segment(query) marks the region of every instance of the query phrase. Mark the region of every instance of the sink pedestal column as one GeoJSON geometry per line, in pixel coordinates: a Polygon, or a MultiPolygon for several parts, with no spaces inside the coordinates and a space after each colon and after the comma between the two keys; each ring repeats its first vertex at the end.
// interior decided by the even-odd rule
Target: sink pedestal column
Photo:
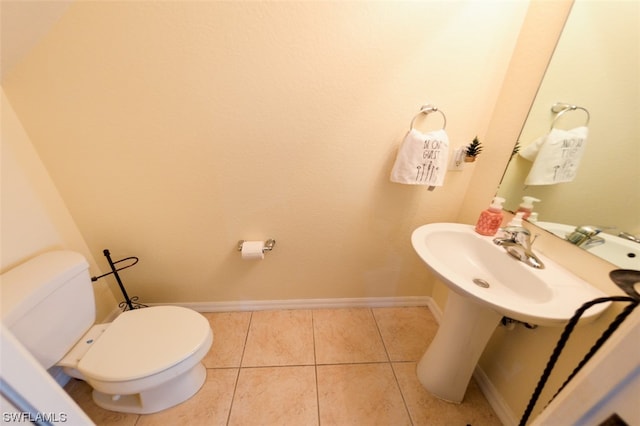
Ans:
{"type": "Polygon", "coordinates": [[[476,365],[488,341],[503,316],[492,309],[473,302],[470,298],[461,296],[450,290],[443,317],[436,335],[417,366],[417,376],[423,387],[436,396],[447,401],[461,403],[476,365]]]}

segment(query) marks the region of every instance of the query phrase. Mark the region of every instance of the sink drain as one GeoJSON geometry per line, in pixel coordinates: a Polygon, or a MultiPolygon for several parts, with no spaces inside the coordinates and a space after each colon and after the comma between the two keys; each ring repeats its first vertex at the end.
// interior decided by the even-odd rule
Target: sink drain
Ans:
{"type": "Polygon", "coordinates": [[[490,286],[490,284],[486,281],[483,279],[478,278],[474,278],[472,281],[477,285],[483,288],[489,288],[490,286]]]}

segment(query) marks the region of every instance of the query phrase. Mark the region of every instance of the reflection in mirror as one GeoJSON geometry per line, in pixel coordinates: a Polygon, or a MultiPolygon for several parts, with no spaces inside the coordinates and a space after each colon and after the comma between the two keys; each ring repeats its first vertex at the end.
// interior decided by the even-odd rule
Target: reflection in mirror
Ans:
{"type": "Polygon", "coordinates": [[[601,241],[595,238],[587,244],[583,242],[580,246],[595,254],[619,245],[623,247],[615,256],[601,256],[622,268],[640,269],[640,243],[618,237],[622,231],[636,237],[640,233],[640,111],[640,2],[599,2],[576,0],[519,139],[519,153],[512,156],[497,194],[507,199],[505,209],[515,211],[524,195],[542,200],[533,206],[540,224],[562,237],[579,225],[588,225],[601,229],[601,241]],[[560,131],[575,130],[587,125],[585,112],[578,109],[559,114],[551,109],[558,101],[585,108],[590,115],[585,145],[574,177],[568,182],[543,185],[525,185],[525,180],[531,171],[533,163],[520,155],[538,138],[549,135],[552,126],[560,131]]]}

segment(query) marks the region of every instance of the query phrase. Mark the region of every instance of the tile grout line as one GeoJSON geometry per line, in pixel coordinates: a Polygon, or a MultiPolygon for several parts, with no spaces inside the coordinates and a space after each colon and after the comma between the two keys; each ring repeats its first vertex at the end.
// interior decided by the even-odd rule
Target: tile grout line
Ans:
{"type": "Polygon", "coordinates": [[[250,329],[253,318],[253,311],[252,311],[249,319],[249,323],[246,330],[246,333],[239,365],[232,394],[229,410],[227,417],[226,425],[228,426],[230,422],[231,415],[236,394],[240,375],[242,369],[242,365],[248,339],[250,329]]]}
{"type": "Polygon", "coordinates": [[[377,329],[384,348],[388,359],[388,363],[394,377],[396,385],[402,399],[404,407],[410,422],[413,426],[413,420],[405,398],[405,396],[400,385],[392,362],[391,357],[387,348],[387,345],[382,334],[378,320],[376,316],[373,308],[370,308],[373,319],[377,329]]]}
{"type": "Polygon", "coordinates": [[[387,346],[382,335],[378,321],[376,317],[372,308],[369,308],[370,313],[374,321],[375,326],[381,341],[387,357],[387,362],[391,364],[391,358],[388,351],[387,346]]]}
{"type": "MultiPolygon", "coordinates": [[[[295,367],[314,367],[356,365],[368,365],[391,364],[389,365],[398,364],[405,364],[416,363],[416,361],[408,360],[400,360],[398,361],[370,361],[348,362],[337,362],[317,364],[278,364],[270,365],[250,366],[242,367],[243,370],[256,369],[280,368],[295,367]]],[[[206,370],[228,370],[239,369],[239,367],[210,367],[206,370]]]]}
{"type": "Polygon", "coordinates": [[[315,322],[313,310],[310,310],[311,314],[312,337],[313,343],[313,351],[314,359],[313,357],[314,365],[315,378],[316,392],[317,414],[317,421],[318,426],[320,426],[321,422],[320,413],[320,399],[318,381],[318,367],[316,350],[315,327],[314,320],[315,322]]]}

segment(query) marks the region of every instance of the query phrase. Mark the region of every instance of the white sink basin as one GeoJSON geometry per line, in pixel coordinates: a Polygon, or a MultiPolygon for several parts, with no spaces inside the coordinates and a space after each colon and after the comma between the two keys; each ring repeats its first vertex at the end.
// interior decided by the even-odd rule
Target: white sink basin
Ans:
{"type": "MultiPolygon", "coordinates": [[[[605,242],[604,244],[586,248],[587,251],[623,269],[629,269],[640,270],[640,244],[612,235],[601,232],[598,236],[604,238],[605,242]]],[[[563,239],[576,228],[575,226],[557,223],[540,221],[534,224],[558,236],[563,239]]]]}
{"type": "MultiPolygon", "coordinates": [[[[493,237],[485,237],[476,233],[471,225],[449,223],[436,223],[422,226],[416,229],[412,236],[413,247],[422,260],[454,291],[490,307],[503,315],[520,321],[538,325],[553,326],[564,325],[584,302],[600,297],[606,297],[604,293],[566,270],[548,258],[536,253],[545,265],[545,269],[535,269],[509,256],[503,248],[493,243],[493,237]],[[477,284],[478,280],[490,286],[485,288],[477,284]]],[[[583,319],[593,318],[600,314],[608,305],[598,305],[585,312],[583,319]]]]}
{"type": "MultiPolygon", "coordinates": [[[[607,295],[564,269],[550,259],[536,253],[545,265],[545,269],[535,269],[512,257],[501,247],[493,243],[493,237],[485,237],[475,233],[473,226],[453,223],[436,223],[419,227],[412,233],[412,243],[416,252],[427,265],[450,289],[444,313],[437,334],[417,366],[417,376],[422,385],[439,398],[452,402],[461,402],[476,364],[487,343],[503,316],[535,325],[556,326],[566,324],[583,303],[607,295]]],[[[595,318],[607,308],[610,303],[602,303],[592,307],[583,314],[583,323],[595,318]]]]}

